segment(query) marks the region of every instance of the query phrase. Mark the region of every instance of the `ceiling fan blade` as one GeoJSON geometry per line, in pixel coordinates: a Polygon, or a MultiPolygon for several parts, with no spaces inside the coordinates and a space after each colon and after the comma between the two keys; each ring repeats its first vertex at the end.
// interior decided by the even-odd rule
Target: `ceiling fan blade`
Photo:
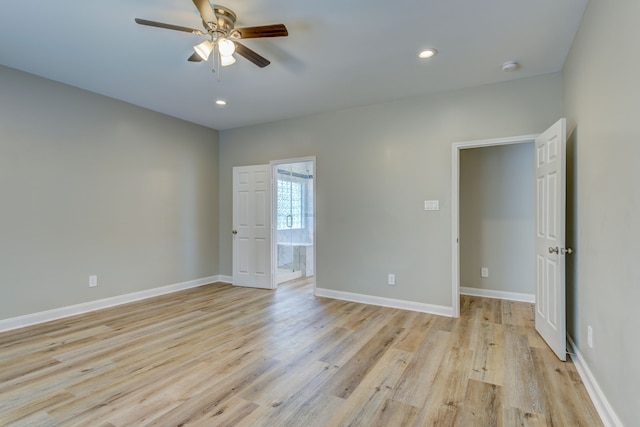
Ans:
{"type": "Polygon", "coordinates": [[[203,60],[198,54],[194,52],[188,59],[189,62],[200,62],[203,60]]]}
{"type": "Polygon", "coordinates": [[[200,35],[205,34],[200,30],[187,27],[180,26],[153,21],[137,18],[135,18],[135,22],[141,25],[143,25],[161,28],[168,29],[190,33],[200,35]]]}
{"type": "Polygon", "coordinates": [[[237,41],[234,41],[236,48],[235,52],[242,56],[256,65],[261,68],[263,68],[270,64],[270,61],[260,55],[237,41]]]}
{"type": "Polygon", "coordinates": [[[203,21],[209,27],[217,23],[217,18],[208,0],[193,0],[194,4],[197,8],[203,21]]]}
{"type": "Polygon", "coordinates": [[[252,38],[275,37],[281,37],[288,36],[288,32],[286,27],[282,24],[273,24],[275,25],[257,26],[253,27],[237,28],[233,31],[237,31],[242,39],[252,38]]]}

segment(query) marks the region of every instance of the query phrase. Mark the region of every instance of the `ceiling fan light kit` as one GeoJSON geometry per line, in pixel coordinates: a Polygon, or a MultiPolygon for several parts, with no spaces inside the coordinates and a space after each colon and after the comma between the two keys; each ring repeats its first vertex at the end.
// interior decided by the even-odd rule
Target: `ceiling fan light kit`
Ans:
{"type": "Polygon", "coordinates": [[[231,40],[224,38],[223,38],[218,41],[218,45],[219,51],[222,56],[232,56],[235,51],[235,45],[231,40]]]}
{"type": "Polygon", "coordinates": [[[224,67],[234,64],[236,61],[235,57],[231,56],[233,55],[226,56],[222,56],[221,54],[220,61],[220,65],[224,67]]]}
{"type": "Polygon", "coordinates": [[[206,40],[201,43],[193,47],[195,51],[202,60],[207,61],[214,47],[213,45],[210,41],[206,40]]]}
{"type": "Polygon", "coordinates": [[[195,52],[187,60],[191,62],[197,62],[206,61],[213,56],[213,71],[216,72],[216,61],[221,66],[227,66],[236,62],[234,52],[263,69],[271,62],[239,41],[243,39],[279,37],[288,36],[288,31],[284,24],[279,24],[240,28],[234,28],[237,17],[233,11],[223,6],[216,5],[212,6],[208,0],[192,0],[198,10],[202,19],[204,31],[197,29],[136,18],[135,22],[142,25],[185,32],[208,37],[208,39],[193,47],[195,52]]]}

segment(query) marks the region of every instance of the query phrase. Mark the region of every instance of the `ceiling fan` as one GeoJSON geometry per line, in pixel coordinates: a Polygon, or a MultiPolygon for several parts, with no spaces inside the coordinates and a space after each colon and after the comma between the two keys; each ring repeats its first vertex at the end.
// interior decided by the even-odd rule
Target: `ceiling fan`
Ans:
{"type": "Polygon", "coordinates": [[[225,66],[233,64],[235,60],[232,54],[236,53],[245,58],[259,67],[263,68],[270,64],[270,61],[238,41],[244,39],[274,37],[283,37],[288,35],[287,28],[283,24],[238,28],[234,28],[237,17],[233,11],[223,6],[211,5],[208,0],[192,0],[200,13],[205,31],[197,29],[142,19],[135,18],[136,23],[143,25],[191,33],[208,37],[208,39],[194,47],[195,52],[189,57],[188,61],[195,62],[206,61],[214,51],[214,62],[217,57],[220,65],[225,66]]]}

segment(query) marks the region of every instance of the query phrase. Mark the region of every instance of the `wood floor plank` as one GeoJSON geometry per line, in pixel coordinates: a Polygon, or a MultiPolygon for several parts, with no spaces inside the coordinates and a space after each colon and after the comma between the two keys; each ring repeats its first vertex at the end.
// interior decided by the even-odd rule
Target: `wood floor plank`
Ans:
{"type": "Polygon", "coordinates": [[[5,383],[21,377],[35,371],[60,365],[60,361],[48,355],[39,353],[4,361],[2,365],[2,370],[0,370],[0,383],[5,383]]]}
{"type": "Polygon", "coordinates": [[[4,427],[13,427],[36,426],[57,426],[59,423],[48,414],[44,411],[39,411],[31,414],[22,418],[16,422],[11,422],[0,424],[4,427]]]}
{"type": "Polygon", "coordinates": [[[518,408],[507,406],[503,406],[503,426],[532,427],[539,427],[548,426],[544,414],[538,414],[524,411],[518,408]]]}
{"type": "Polygon", "coordinates": [[[219,412],[221,406],[225,403],[236,393],[241,391],[245,388],[253,381],[271,368],[277,363],[276,359],[261,358],[254,361],[250,364],[228,376],[224,377],[221,381],[213,384],[209,387],[197,393],[190,393],[187,397],[183,397],[180,404],[156,419],[156,420],[145,425],[152,426],[183,425],[197,421],[212,414],[219,412]]]}
{"type": "Polygon", "coordinates": [[[217,411],[209,413],[189,425],[197,427],[209,427],[213,426],[222,427],[236,427],[260,406],[256,404],[237,397],[232,397],[231,399],[218,407],[217,411]]]}
{"type": "Polygon", "coordinates": [[[504,300],[502,306],[502,324],[512,326],[531,326],[535,320],[533,308],[533,305],[528,303],[504,300]]]}
{"type": "Polygon", "coordinates": [[[464,402],[460,411],[454,422],[455,426],[463,427],[472,426],[495,427],[503,425],[502,416],[502,410],[501,387],[496,385],[486,383],[480,381],[470,380],[467,386],[467,390],[464,402]]]}
{"type": "Polygon", "coordinates": [[[57,392],[57,393],[36,399],[24,404],[17,408],[10,411],[2,411],[0,414],[0,425],[7,425],[13,423],[18,423],[20,424],[25,423],[25,419],[35,414],[38,414],[42,411],[47,409],[50,405],[54,405],[59,402],[67,400],[73,397],[71,394],[64,392],[57,392]]]}
{"type": "MultiPolygon", "coordinates": [[[[340,367],[333,365],[329,365],[322,362],[316,362],[310,366],[311,376],[308,371],[304,374],[307,379],[302,386],[295,389],[289,389],[285,398],[271,404],[262,406],[239,424],[239,427],[270,427],[283,425],[287,422],[294,422],[298,414],[302,413],[312,402],[316,402],[320,399],[325,402],[323,406],[336,402],[344,402],[344,400],[335,396],[328,395],[322,391],[330,379],[335,376],[340,367]]],[[[325,417],[330,417],[333,413],[333,411],[326,413],[321,419],[324,423],[325,417]]]]}
{"type": "Polygon", "coordinates": [[[335,413],[338,409],[344,405],[344,399],[324,393],[308,393],[304,395],[306,398],[295,412],[281,412],[281,414],[286,415],[281,423],[275,424],[285,427],[297,427],[301,426],[310,427],[323,427],[328,425],[327,421],[331,414],[335,413]]]}
{"type": "MultiPolygon", "coordinates": [[[[365,378],[348,398],[345,405],[335,413],[326,425],[377,425],[382,418],[389,417],[385,412],[392,410],[391,406],[392,399],[397,386],[403,374],[406,370],[413,355],[409,352],[393,348],[389,348],[380,359],[365,378]]],[[[410,405],[393,405],[393,409],[403,406],[407,407],[410,405]]]]}
{"type": "Polygon", "coordinates": [[[465,401],[473,357],[473,350],[457,347],[450,347],[444,356],[442,363],[431,388],[431,392],[422,408],[420,416],[424,426],[453,426],[465,401]]]}
{"type": "Polygon", "coordinates": [[[470,375],[470,378],[487,383],[497,385],[503,385],[504,377],[504,362],[505,358],[504,349],[504,326],[493,323],[480,323],[477,331],[478,335],[475,341],[474,350],[474,359],[470,375]]]}
{"type": "MultiPolygon", "coordinates": [[[[359,351],[361,347],[379,332],[385,325],[389,317],[379,310],[369,318],[367,323],[360,328],[354,330],[349,334],[335,346],[324,354],[319,360],[324,362],[341,366],[349,360],[359,351]]],[[[347,325],[341,325],[347,329],[347,325]]]]}
{"type": "Polygon", "coordinates": [[[503,310],[503,305],[506,300],[501,300],[489,298],[482,298],[481,320],[484,322],[488,322],[498,324],[503,324],[502,316],[503,310]]]}
{"type": "Polygon", "coordinates": [[[420,348],[429,332],[433,327],[434,321],[438,316],[423,313],[413,312],[409,314],[409,315],[403,327],[406,330],[393,346],[395,348],[410,352],[415,352],[420,348]]]}
{"type": "Polygon", "coordinates": [[[445,355],[449,349],[450,343],[450,333],[438,330],[432,330],[427,336],[420,347],[409,361],[407,368],[400,379],[393,395],[393,400],[420,408],[423,407],[428,397],[433,393],[432,389],[433,383],[440,369],[445,355]]]}
{"type": "Polygon", "coordinates": [[[407,313],[402,313],[394,318],[394,321],[381,328],[379,332],[360,348],[356,354],[345,364],[341,368],[330,385],[329,394],[345,399],[351,394],[377,362],[398,338],[404,330],[401,325],[405,318],[407,313]]]}
{"type": "Polygon", "coordinates": [[[539,383],[539,378],[536,367],[531,348],[529,347],[527,337],[523,335],[505,332],[505,362],[504,385],[503,389],[506,401],[510,406],[518,408],[522,410],[526,413],[535,413],[542,414],[545,410],[543,391],[539,383]]]}
{"type": "Polygon", "coordinates": [[[563,390],[575,387],[574,377],[572,370],[573,365],[562,362],[553,354],[547,351],[540,351],[540,349],[532,349],[539,377],[545,404],[549,410],[545,412],[548,425],[563,425],[586,426],[599,425],[599,418],[590,405],[585,406],[582,396],[578,393],[564,394],[563,390]]]}
{"type": "Polygon", "coordinates": [[[184,425],[254,427],[359,425],[366,426],[502,426],[602,425],[572,362],[560,363],[534,330],[532,304],[463,296],[459,319],[312,296],[313,283],[307,279],[280,285],[276,292],[212,284],[0,334],[0,426],[91,426],[184,425]]]}
{"type": "MultiPolygon", "coordinates": [[[[327,364],[318,361],[319,356],[324,349],[329,348],[349,333],[344,328],[332,328],[319,339],[301,350],[297,356],[286,356],[281,364],[269,374],[254,382],[240,395],[246,400],[264,405],[280,405],[291,397],[292,390],[302,387],[307,381],[312,381],[315,376],[327,370],[327,364]]],[[[334,366],[335,370],[340,367],[334,366]]]]}

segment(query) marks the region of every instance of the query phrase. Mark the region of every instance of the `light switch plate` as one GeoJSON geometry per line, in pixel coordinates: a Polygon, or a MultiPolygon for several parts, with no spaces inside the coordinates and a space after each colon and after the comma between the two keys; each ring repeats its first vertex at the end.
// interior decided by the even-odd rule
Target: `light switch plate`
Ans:
{"type": "Polygon", "coordinates": [[[439,209],[439,200],[425,200],[424,203],[424,210],[427,211],[438,211],[439,209]]]}

